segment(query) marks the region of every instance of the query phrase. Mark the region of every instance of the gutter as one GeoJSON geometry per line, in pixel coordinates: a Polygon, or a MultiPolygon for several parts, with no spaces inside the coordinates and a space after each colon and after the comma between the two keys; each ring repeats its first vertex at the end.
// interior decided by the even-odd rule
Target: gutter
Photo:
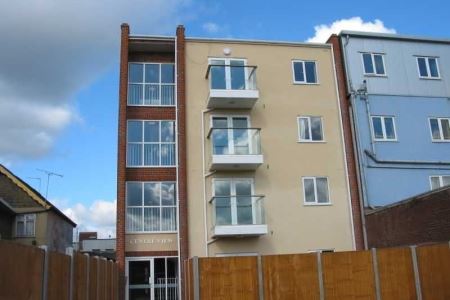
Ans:
{"type": "Polygon", "coordinates": [[[450,165],[450,161],[431,161],[411,160],[385,160],[377,158],[376,154],[373,153],[366,149],[364,152],[367,156],[377,163],[382,164],[403,164],[424,165],[446,165],[444,166],[450,165]]]}

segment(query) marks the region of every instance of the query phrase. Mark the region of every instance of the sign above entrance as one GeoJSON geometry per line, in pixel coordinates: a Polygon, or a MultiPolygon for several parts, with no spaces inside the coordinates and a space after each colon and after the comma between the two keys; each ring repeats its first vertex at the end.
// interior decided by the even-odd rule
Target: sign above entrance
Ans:
{"type": "Polygon", "coordinates": [[[126,241],[125,251],[177,251],[178,247],[177,240],[177,233],[170,233],[168,234],[126,234],[125,243],[126,241]]]}

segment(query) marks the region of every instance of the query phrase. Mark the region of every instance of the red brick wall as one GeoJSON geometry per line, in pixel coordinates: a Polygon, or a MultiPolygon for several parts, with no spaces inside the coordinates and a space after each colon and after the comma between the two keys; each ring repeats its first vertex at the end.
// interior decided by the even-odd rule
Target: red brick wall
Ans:
{"type": "Polygon", "coordinates": [[[368,240],[369,247],[388,247],[428,243],[450,241],[450,188],[438,191],[417,197],[413,200],[370,213],[366,214],[366,220],[368,240]]]}
{"type": "Polygon", "coordinates": [[[364,242],[361,211],[358,182],[357,177],[357,169],[354,150],[350,117],[349,112],[350,104],[347,96],[348,94],[346,82],[345,67],[342,55],[341,47],[338,35],[332,35],[327,42],[333,45],[333,53],[335,61],[335,65],[339,95],[339,102],[341,113],[344,137],[344,142],[346,153],[348,176],[350,188],[351,202],[353,218],[355,238],[355,245],[357,250],[364,249],[364,242]]]}

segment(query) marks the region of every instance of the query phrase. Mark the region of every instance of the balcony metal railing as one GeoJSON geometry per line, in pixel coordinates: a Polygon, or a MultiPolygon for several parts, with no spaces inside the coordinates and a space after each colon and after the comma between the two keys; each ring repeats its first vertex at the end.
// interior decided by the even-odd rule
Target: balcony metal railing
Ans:
{"type": "Polygon", "coordinates": [[[164,84],[142,83],[129,83],[128,88],[128,105],[159,106],[171,106],[175,105],[175,84],[164,84]]]}
{"type": "Polygon", "coordinates": [[[213,226],[234,226],[257,225],[265,225],[264,200],[266,196],[260,195],[235,195],[233,196],[215,196],[211,198],[210,202],[213,206],[213,226]]]}
{"type": "Polygon", "coordinates": [[[215,90],[257,90],[256,77],[256,70],[257,66],[243,65],[235,65],[213,64],[208,65],[208,66],[205,78],[210,80],[210,89],[215,90]]]}
{"type": "Polygon", "coordinates": [[[208,133],[207,138],[211,140],[213,155],[261,155],[260,128],[216,128],[212,127],[208,133]]]}

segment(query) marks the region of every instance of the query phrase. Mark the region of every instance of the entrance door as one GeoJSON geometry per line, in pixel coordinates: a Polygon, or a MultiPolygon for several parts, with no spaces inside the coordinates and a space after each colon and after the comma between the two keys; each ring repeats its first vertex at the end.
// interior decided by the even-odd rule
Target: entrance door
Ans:
{"type": "Polygon", "coordinates": [[[127,263],[126,274],[128,278],[127,300],[178,300],[178,257],[153,257],[151,258],[128,258],[127,263]]]}

